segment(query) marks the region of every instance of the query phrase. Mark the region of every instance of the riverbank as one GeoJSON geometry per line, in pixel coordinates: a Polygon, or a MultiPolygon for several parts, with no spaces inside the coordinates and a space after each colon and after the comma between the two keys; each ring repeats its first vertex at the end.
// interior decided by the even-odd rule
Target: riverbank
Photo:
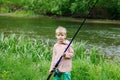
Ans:
{"type": "MultiPolygon", "coordinates": [[[[65,17],[51,16],[37,15],[27,15],[21,14],[9,13],[5,13],[3,14],[4,13],[0,14],[0,16],[4,16],[15,17],[19,17],[32,18],[37,18],[42,17],[55,19],[63,21],[72,22],[76,22],[81,23],[82,22],[84,18],[82,19],[83,18],[79,18],[65,17]]],[[[88,24],[113,24],[120,25],[120,20],[115,20],[101,19],[87,19],[86,22],[88,24]]]]}

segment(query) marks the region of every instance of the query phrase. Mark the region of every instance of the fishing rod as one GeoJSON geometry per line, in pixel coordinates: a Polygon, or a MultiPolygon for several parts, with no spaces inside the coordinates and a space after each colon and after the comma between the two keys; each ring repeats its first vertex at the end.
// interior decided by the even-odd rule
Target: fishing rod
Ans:
{"type": "MultiPolygon", "coordinates": [[[[86,20],[92,11],[94,7],[95,7],[99,0],[96,0],[96,1],[92,7],[90,8],[89,12],[86,16],[81,24],[77,30],[73,37],[64,51],[64,55],[65,54],[71,44],[80,30],[86,21],[86,20]]],[[[56,69],[60,62],[63,56],[61,56],[55,65],[53,69],[49,75],[48,74],[47,80],[49,80],[53,73],[55,69],[56,69]]]]}

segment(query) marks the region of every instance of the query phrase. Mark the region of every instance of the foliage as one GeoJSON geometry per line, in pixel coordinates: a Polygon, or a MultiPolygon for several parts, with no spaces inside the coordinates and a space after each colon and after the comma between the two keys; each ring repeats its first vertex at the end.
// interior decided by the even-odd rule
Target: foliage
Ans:
{"type": "Polygon", "coordinates": [[[71,12],[74,14],[84,14],[88,13],[88,1],[86,0],[75,0],[72,4],[70,8],[71,8],[71,12]]]}
{"type": "Polygon", "coordinates": [[[34,60],[32,61],[37,61],[41,59],[45,60],[46,59],[50,59],[50,52],[51,54],[50,50],[51,48],[49,47],[45,47],[48,46],[49,46],[49,44],[47,45],[44,44],[42,40],[38,41],[34,39],[32,41],[31,39],[26,37],[22,35],[21,36],[17,36],[14,34],[11,35],[7,37],[4,37],[3,33],[2,35],[1,33],[0,40],[0,50],[2,53],[10,55],[15,54],[13,55],[24,57],[22,58],[30,57],[34,60]]]}
{"type": "MultiPolygon", "coordinates": [[[[89,10],[93,5],[96,1],[97,0],[0,0],[0,10],[1,8],[0,12],[4,12],[9,13],[21,10],[26,11],[24,12],[30,11],[35,14],[41,14],[50,15],[67,16],[79,17],[83,17],[87,14],[89,10]]],[[[94,10],[91,17],[94,18],[94,17],[97,18],[104,18],[115,19],[119,19],[120,13],[119,15],[120,11],[120,1],[118,0],[99,0],[96,6],[93,10],[94,10]]]]}
{"type": "Polygon", "coordinates": [[[86,54],[88,50],[87,51],[85,44],[87,43],[85,42],[79,42],[81,43],[74,42],[74,45],[73,46],[75,50],[75,53],[78,53],[74,55],[76,56],[75,57],[76,59],[80,59],[78,58],[83,59],[87,57],[86,55],[88,54],[86,54]]]}
{"type": "MultiPolygon", "coordinates": [[[[52,48],[53,44],[49,43],[52,41],[48,40],[44,40],[32,39],[31,38],[24,35],[14,35],[16,34],[7,35],[1,34],[0,37],[0,79],[3,80],[44,80],[47,78],[50,65],[51,57],[52,53],[52,48]]],[[[119,80],[120,78],[120,73],[119,75],[120,69],[120,64],[112,61],[101,61],[104,60],[100,58],[96,60],[96,54],[98,54],[98,52],[96,48],[95,47],[91,50],[89,50],[91,55],[89,56],[86,55],[87,52],[88,54],[88,50],[86,48],[86,42],[74,42],[73,45],[75,52],[75,57],[73,58],[73,62],[72,79],[75,80],[79,80],[77,79],[84,80],[119,80]],[[97,60],[97,64],[96,66],[96,62],[97,60]]]]}

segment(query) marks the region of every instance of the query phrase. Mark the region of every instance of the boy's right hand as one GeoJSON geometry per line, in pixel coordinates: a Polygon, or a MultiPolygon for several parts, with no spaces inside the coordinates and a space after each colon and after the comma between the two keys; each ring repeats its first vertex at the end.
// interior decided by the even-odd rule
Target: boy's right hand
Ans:
{"type": "Polygon", "coordinates": [[[49,71],[49,74],[52,74],[53,72],[53,70],[49,71]]]}
{"type": "Polygon", "coordinates": [[[54,72],[50,71],[49,74],[52,74],[54,72]]]}

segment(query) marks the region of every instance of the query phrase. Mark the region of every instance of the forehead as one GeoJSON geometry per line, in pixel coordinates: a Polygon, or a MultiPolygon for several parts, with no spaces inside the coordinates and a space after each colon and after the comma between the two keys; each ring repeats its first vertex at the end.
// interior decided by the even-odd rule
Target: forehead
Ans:
{"type": "Polygon", "coordinates": [[[66,33],[60,32],[58,33],[55,34],[57,35],[66,35],[66,33]]]}

